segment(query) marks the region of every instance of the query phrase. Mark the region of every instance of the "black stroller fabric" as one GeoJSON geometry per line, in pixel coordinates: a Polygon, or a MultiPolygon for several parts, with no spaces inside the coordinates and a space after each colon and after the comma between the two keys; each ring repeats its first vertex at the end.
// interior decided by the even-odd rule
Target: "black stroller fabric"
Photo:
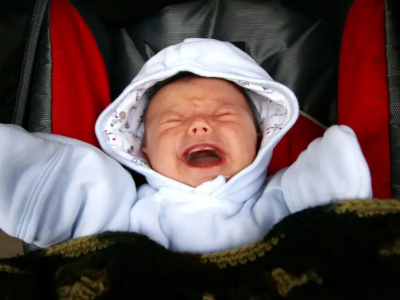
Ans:
{"type": "Polygon", "coordinates": [[[393,195],[395,198],[400,197],[400,115],[400,49],[399,45],[400,41],[400,2],[393,0],[386,0],[386,28],[387,50],[388,78],[389,96],[390,102],[389,106],[390,114],[390,134],[391,168],[391,183],[393,195]]]}
{"type": "Polygon", "coordinates": [[[114,232],[76,239],[19,257],[0,261],[0,299],[16,300],[29,299],[78,299],[87,300],[148,299],[249,300],[284,299],[309,300],[399,299],[400,295],[400,258],[399,254],[400,224],[400,201],[366,201],[349,201],[327,206],[309,209],[287,217],[277,225],[263,240],[247,246],[220,253],[202,254],[174,253],[138,234],[114,232]]]}

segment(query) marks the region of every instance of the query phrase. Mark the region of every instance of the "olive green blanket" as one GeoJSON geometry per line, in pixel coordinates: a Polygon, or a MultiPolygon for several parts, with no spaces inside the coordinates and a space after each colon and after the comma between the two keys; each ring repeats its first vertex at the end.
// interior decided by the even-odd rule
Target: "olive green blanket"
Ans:
{"type": "Polygon", "coordinates": [[[112,232],[77,239],[11,259],[0,259],[0,299],[114,299],[195,299],[204,300],[237,299],[255,300],[284,298],[305,300],[318,299],[400,299],[400,202],[394,200],[380,201],[360,201],[344,201],[331,205],[309,209],[287,217],[274,227],[264,239],[246,247],[220,253],[202,255],[171,252],[145,237],[134,233],[112,232]]]}

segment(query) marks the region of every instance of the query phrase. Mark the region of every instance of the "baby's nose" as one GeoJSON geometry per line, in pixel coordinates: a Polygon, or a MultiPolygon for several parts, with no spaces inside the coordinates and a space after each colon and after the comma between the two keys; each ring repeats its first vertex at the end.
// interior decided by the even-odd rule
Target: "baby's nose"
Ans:
{"type": "Polygon", "coordinates": [[[208,132],[208,128],[206,127],[193,127],[192,130],[191,130],[193,134],[200,133],[202,132],[200,131],[207,132],[208,132]]]}
{"type": "Polygon", "coordinates": [[[188,134],[192,135],[196,135],[209,134],[212,130],[211,126],[210,125],[205,118],[196,118],[191,124],[188,131],[188,134]]]}

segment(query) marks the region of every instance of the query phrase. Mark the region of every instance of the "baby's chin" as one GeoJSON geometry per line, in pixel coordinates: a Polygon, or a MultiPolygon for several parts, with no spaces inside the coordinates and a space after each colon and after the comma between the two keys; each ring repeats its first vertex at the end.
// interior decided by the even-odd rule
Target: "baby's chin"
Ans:
{"type": "Polygon", "coordinates": [[[206,182],[211,181],[221,175],[225,177],[226,181],[230,179],[236,174],[242,170],[241,166],[226,162],[222,165],[204,168],[200,167],[189,167],[181,163],[174,173],[173,178],[178,181],[192,187],[196,187],[206,182]]]}
{"type": "Polygon", "coordinates": [[[190,180],[187,184],[186,182],[186,184],[192,187],[196,187],[199,186],[204,183],[210,181],[214,180],[214,179],[219,176],[212,176],[214,177],[208,176],[210,177],[206,177],[198,179],[198,178],[190,180]]]}
{"type": "Polygon", "coordinates": [[[205,174],[201,175],[201,171],[198,172],[198,173],[193,176],[183,176],[177,180],[189,186],[194,187],[200,186],[202,184],[206,182],[211,181],[218,177],[218,176],[223,175],[227,181],[233,176],[222,174],[223,173],[205,174]]]}
{"type": "Polygon", "coordinates": [[[211,181],[215,179],[220,175],[224,176],[227,181],[233,177],[237,172],[235,172],[238,168],[229,167],[229,164],[224,164],[219,166],[209,167],[189,167],[184,164],[180,163],[176,165],[163,166],[162,168],[157,168],[157,166],[153,165],[153,170],[161,174],[174,180],[189,186],[193,187],[197,187],[206,182],[211,181]]]}

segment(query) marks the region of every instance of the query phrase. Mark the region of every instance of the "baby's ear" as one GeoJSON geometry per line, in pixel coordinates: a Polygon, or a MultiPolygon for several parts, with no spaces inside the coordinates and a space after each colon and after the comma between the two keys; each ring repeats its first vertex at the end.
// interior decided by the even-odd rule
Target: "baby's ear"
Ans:
{"type": "Polygon", "coordinates": [[[261,131],[257,131],[257,145],[256,147],[257,151],[260,149],[263,137],[261,133],[261,131]]]}
{"type": "Polygon", "coordinates": [[[144,158],[148,160],[149,162],[148,154],[148,150],[146,146],[143,146],[142,149],[142,151],[144,158]]]}
{"type": "Polygon", "coordinates": [[[148,153],[147,148],[146,146],[143,146],[141,150],[142,150],[143,154],[147,156],[148,153]]]}
{"type": "Polygon", "coordinates": [[[261,142],[261,141],[263,138],[263,136],[260,130],[257,130],[257,140],[261,142]]]}

